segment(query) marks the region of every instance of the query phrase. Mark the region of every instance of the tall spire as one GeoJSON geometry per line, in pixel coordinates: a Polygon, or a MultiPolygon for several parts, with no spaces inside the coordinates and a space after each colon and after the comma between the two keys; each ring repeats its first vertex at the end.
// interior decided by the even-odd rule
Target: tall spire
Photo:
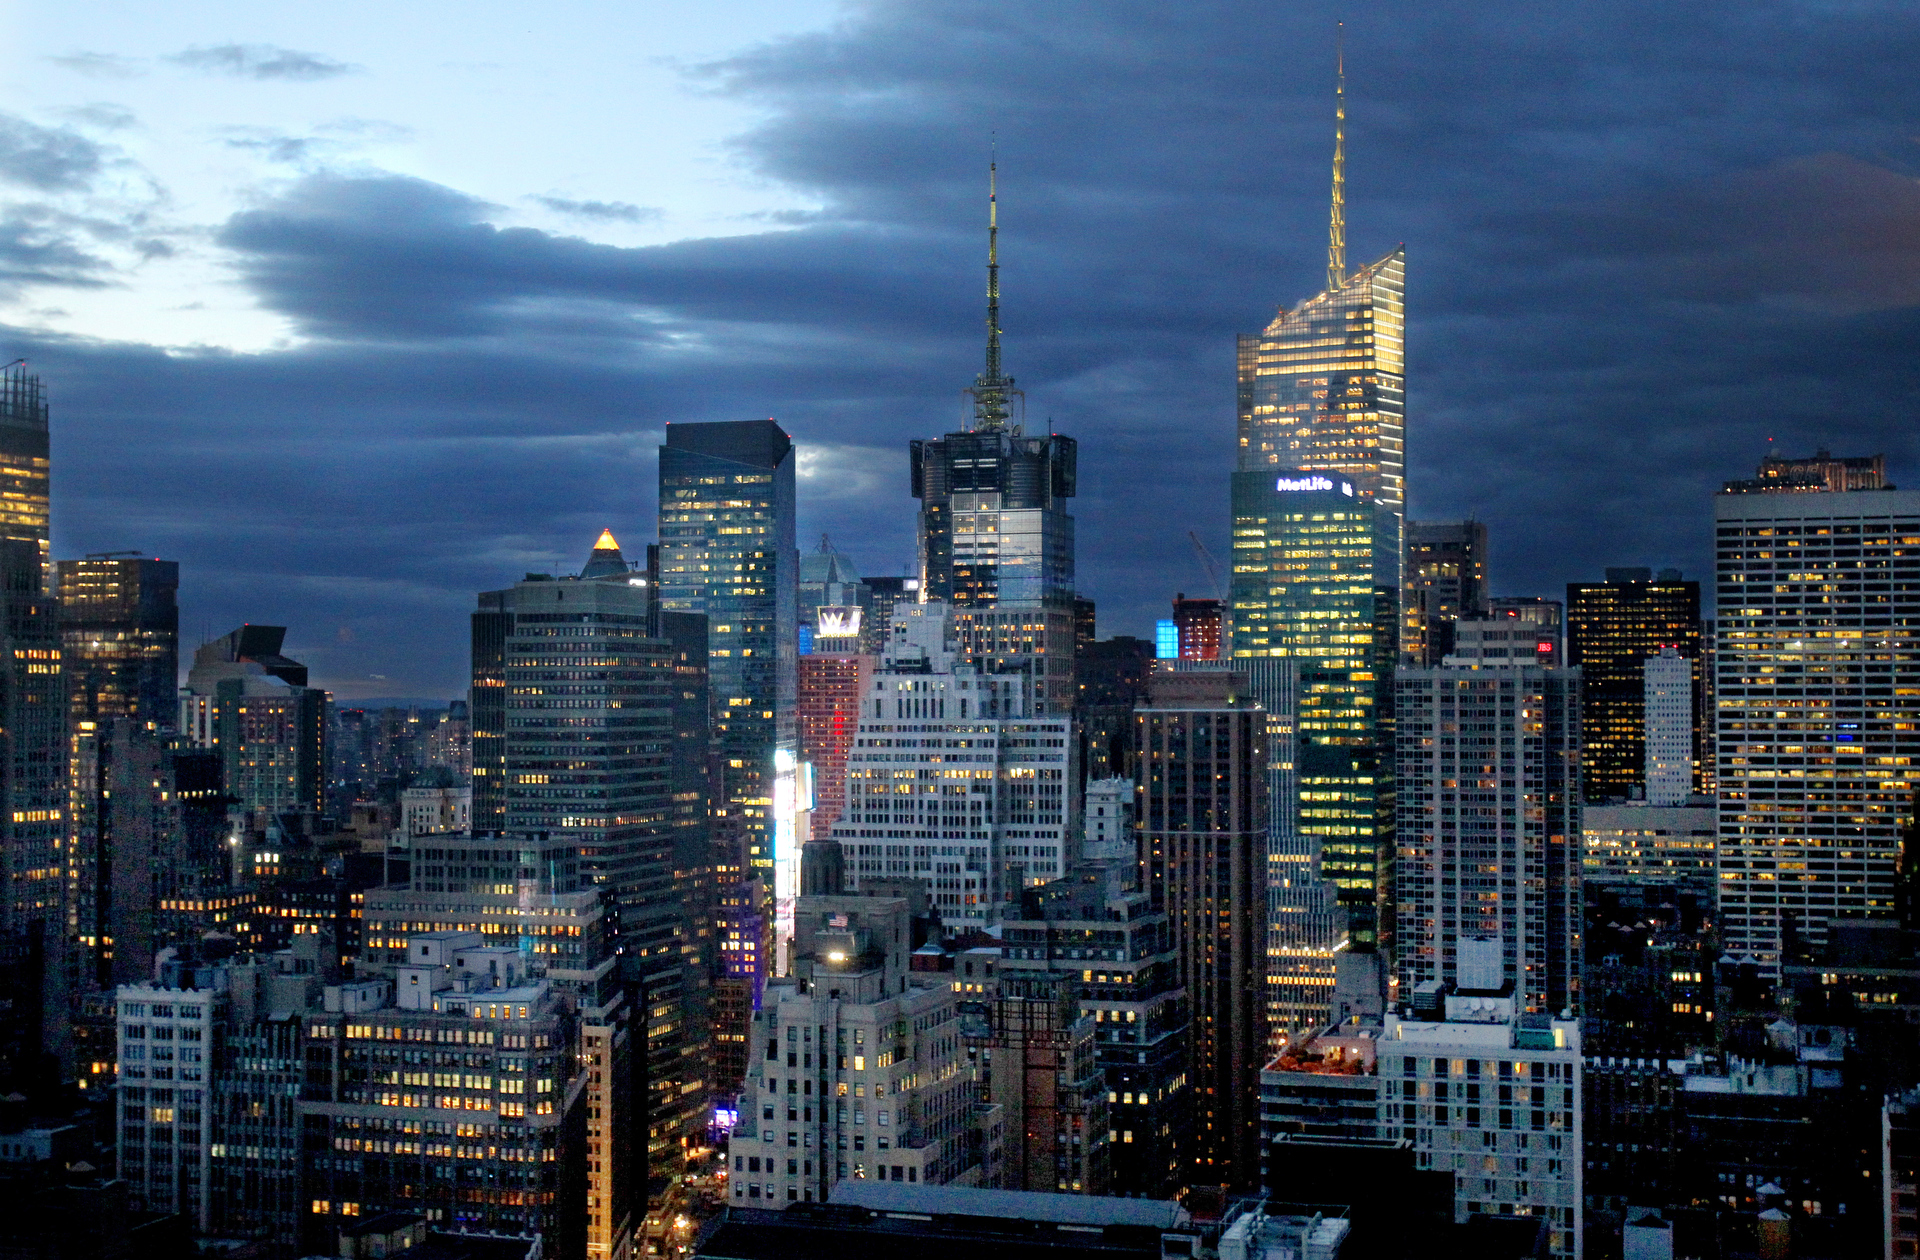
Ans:
{"type": "Polygon", "coordinates": [[[989,218],[987,306],[987,342],[985,366],[972,387],[965,391],[973,398],[975,431],[1005,429],[1011,417],[1011,397],[1021,392],[1014,388],[1014,379],[1003,375],[1000,340],[997,244],[997,157],[989,162],[989,218]]]}
{"type": "Polygon", "coordinates": [[[1345,181],[1344,130],[1346,116],[1344,98],[1344,23],[1339,23],[1337,40],[1336,137],[1332,171],[1332,189],[1329,239],[1328,290],[1337,290],[1346,282],[1344,202],[1345,181]]]}

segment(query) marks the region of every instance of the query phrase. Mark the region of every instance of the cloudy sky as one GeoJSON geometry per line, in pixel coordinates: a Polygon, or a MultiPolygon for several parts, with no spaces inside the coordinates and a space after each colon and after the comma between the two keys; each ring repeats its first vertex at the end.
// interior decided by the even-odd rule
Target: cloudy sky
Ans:
{"type": "Polygon", "coordinates": [[[1709,490],[1773,450],[1887,454],[1900,481],[1920,474],[1920,15],[1895,0],[1275,3],[1120,0],[714,0],[338,3],[75,1],[10,9],[0,119],[0,358],[27,357],[54,399],[57,555],[132,547],[182,561],[184,639],[250,620],[289,624],[289,649],[343,698],[458,694],[473,592],[578,561],[606,525],[637,555],[653,535],[655,451],[664,422],[777,417],[802,445],[802,539],[828,534],[869,573],[899,573],[913,552],[904,444],[952,428],[980,354],[984,165],[998,140],[1008,366],[1028,392],[1029,418],[1081,440],[1080,587],[1100,602],[1101,632],[1146,634],[1173,591],[1207,589],[1187,531],[1223,553],[1233,426],[1232,342],[1323,278],[1334,21],[1349,24],[1349,256],[1408,246],[1410,490],[1416,518],[1487,520],[1499,593],[1550,594],[1611,564],[1709,566],[1709,490]]]}

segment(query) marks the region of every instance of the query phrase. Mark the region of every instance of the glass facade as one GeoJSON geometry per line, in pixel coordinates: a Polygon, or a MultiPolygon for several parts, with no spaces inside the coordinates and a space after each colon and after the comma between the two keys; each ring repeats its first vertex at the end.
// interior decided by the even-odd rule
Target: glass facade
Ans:
{"type": "MultiPolygon", "coordinates": [[[[1658,581],[1646,570],[1613,571],[1605,583],[1569,583],[1567,590],[1567,664],[1582,669],[1585,741],[1582,765],[1584,798],[1597,803],[1613,800],[1644,799],[1646,743],[1645,664],[1669,646],[1689,660],[1696,696],[1702,683],[1702,632],[1698,583],[1664,575],[1658,581]]],[[[1692,755],[1695,766],[1700,765],[1704,751],[1696,734],[1692,755]]]]}
{"type": "Polygon", "coordinates": [[[743,820],[749,864],[771,875],[777,862],[797,868],[798,853],[778,852],[777,777],[791,774],[797,750],[796,726],[798,557],[795,534],[795,461],[792,441],[773,421],[669,425],[667,443],[660,448],[660,599],[663,610],[706,614],[709,624],[714,727],[721,748],[722,798],[714,808],[743,820]]]}
{"type": "Polygon", "coordinates": [[[1298,835],[1317,855],[1322,876],[1337,886],[1356,946],[1382,943],[1392,928],[1385,909],[1392,885],[1391,673],[1397,649],[1398,526],[1348,478],[1295,471],[1240,471],[1233,475],[1233,657],[1290,657],[1297,668],[1295,727],[1298,835]]]}
{"type": "Polygon", "coordinates": [[[1279,314],[1262,333],[1239,338],[1239,465],[1241,469],[1288,468],[1343,474],[1388,517],[1395,548],[1399,546],[1405,507],[1404,249],[1397,249],[1334,287],[1279,314]]]}

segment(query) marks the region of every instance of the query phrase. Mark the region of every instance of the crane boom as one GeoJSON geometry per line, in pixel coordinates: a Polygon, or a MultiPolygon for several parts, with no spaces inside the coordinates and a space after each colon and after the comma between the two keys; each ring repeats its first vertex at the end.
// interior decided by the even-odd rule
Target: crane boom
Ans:
{"type": "Polygon", "coordinates": [[[1192,544],[1201,560],[1212,585],[1216,596],[1224,605],[1226,601],[1226,595],[1216,562],[1196,532],[1189,530],[1189,536],[1192,544]]]}

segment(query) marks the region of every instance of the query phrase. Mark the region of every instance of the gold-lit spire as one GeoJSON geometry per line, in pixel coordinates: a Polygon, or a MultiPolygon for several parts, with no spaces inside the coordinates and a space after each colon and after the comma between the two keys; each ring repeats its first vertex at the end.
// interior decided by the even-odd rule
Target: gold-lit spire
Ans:
{"type": "Polygon", "coordinates": [[[1344,125],[1346,120],[1344,101],[1344,23],[1339,23],[1337,40],[1336,139],[1333,161],[1328,274],[1328,290],[1337,290],[1346,282],[1344,204],[1344,125]]]}
{"type": "Polygon", "coordinates": [[[609,529],[604,529],[596,542],[593,549],[597,551],[608,550],[619,551],[619,545],[609,529]]]}

